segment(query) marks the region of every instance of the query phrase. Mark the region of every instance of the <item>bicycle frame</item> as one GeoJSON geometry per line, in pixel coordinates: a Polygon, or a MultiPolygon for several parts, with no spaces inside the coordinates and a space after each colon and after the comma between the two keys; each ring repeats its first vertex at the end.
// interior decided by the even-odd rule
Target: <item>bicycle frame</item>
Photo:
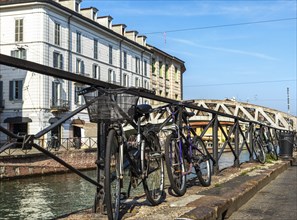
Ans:
{"type": "MultiPolygon", "coordinates": [[[[182,114],[185,110],[184,106],[180,103],[176,105],[167,105],[157,108],[156,111],[160,110],[165,112],[165,110],[170,112],[170,114],[160,126],[158,130],[162,130],[171,120],[173,123],[173,128],[167,129],[163,129],[166,130],[173,131],[173,132],[177,131],[177,139],[179,143],[179,155],[181,163],[184,163],[183,156],[184,153],[185,157],[190,164],[190,166],[188,170],[181,174],[186,175],[190,173],[192,169],[193,165],[193,148],[194,148],[201,153],[201,154],[206,156],[204,152],[199,149],[198,147],[193,145],[191,134],[200,138],[189,124],[188,118],[187,116],[185,120],[182,116],[182,114]],[[182,133],[183,129],[186,129],[187,133],[186,137],[183,132],[182,133]],[[187,147],[187,149],[186,150],[183,146],[184,143],[187,147]],[[182,124],[186,124],[183,127],[182,124]]],[[[207,154],[207,158],[208,156],[214,163],[214,160],[207,150],[206,146],[205,145],[203,141],[203,148],[207,154]]]]}

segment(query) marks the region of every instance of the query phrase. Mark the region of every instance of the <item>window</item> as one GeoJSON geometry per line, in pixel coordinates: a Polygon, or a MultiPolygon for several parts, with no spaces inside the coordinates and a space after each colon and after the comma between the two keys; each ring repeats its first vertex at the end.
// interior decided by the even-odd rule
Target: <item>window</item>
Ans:
{"type": "Polygon", "coordinates": [[[97,19],[96,18],[96,11],[93,11],[93,20],[97,19]]]}
{"type": "Polygon", "coordinates": [[[77,59],[76,62],[76,73],[80,74],[84,74],[85,70],[84,69],[84,63],[81,59],[77,59]]]}
{"type": "Polygon", "coordinates": [[[75,3],[75,11],[78,12],[79,12],[79,2],[77,0],[75,3]]]}
{"type": "Polygon", "coordinates": [[[58,106],[62,103],[58,103],[62,100],[60,100],[61,96],[61,84],[59,80],[57,79],[55,79],[52,83],[52,106],[58,106]]]}
{"type": "Polygon", "coordinates": [[[23,81],[21,80],[12,80],[14,81],[9,81],[9,100],[22,100],[22,95],[23,81]]]}
{"type": "Polygon", "coordinates": [[[23,19],[16,19],[15,22],[15,42],[22,42],[23,40],[23,19]]]}
{"type": "Polygon", "coordinates": [[[178,94],[175,94],[175,99],[178,100],[178,94]]]}
{"type": "Polygon", "coordinates": [[[94,39],[94,56],[93,54],[94,58],[94,59],[98,59],[98,40],[96,39],[94,39]]]}
{"type": "Polygon", "coordinates": [[[152,73],[155,74],[156,68],[155,69],[155,64],[156,62],[154,58],[152,60],[152,73]]]}
{"type": "Polygon", "coordinates": [[[135,57],[135,65],[136,71],[134,72],[139,73],[140,73],[140,59],[137,57],[135,57]]]}
{"type": "Polygon", "coordinates": [[[135,79],[135,87],[139,87],[140,82],[139,84],[139,78],[137,76],[135,79]]]}
{"type": "Polygon", "coordinates": [[[78,94],[81,89],[83,89],[83,87],[75,86],[75,94],[74,101],[76,105],[80,105],[84,104],[84,101],[83,96],[78,94]]]}
{"type": "Polygon", "coordinates": [[[63,69],[63,55],[57,52],[53,52],[53,66],[54,68],[63,69]]]}
{"type": "Polygon", "coordinates": [[[159,63],[159,77],[161,77],[162,79],[163,75],[163,71],[162,70],[163,64],[160,60],[159,63]]]}
{"type": "Polygon", "coordinates": [[[81,33],[79,32],[77,32],[76,50],[77,53],[81,53],[81,33]]]}
{"type": "Polygon", "coordinates": [[[111,83],[115,83],[116,82],[116,78],[115,73],[112,69],[109,69],[108,72],[108,82],[111,83]]]}
{"type": "Polygon", "coordinates": [[[112,55],[113,57],[112,50],[113,49],[111,45],[109,45],[109,64],[110,64],[114,63],[112,62],[113,58],[112,55]]]}
{"type": "Polygon", "coordinates": [[[19,48],[21,49],[11,51],[11,56],[17,58],[26,60],[26,50],[23,48],[19,48]]]}
{"type": "Polygon", "coordinates": [[[147,61],[145,59],[144,64],[144,75],[147,76],[147,61]]]}
{"type": "Polygon", "coordinates": [[[95,79],[100,79],[100,68],[97,64],[93,64],[93,73],[92,77],[95,79]]]}
{"type": "Polygon", "coordinates": [[[123,86],[128,87],[129,87],[129,76],[126,74],[124,74],[123,77],[123,86]]]}
{"type": "Polygon", "coordinates": [[[128,52],[124,51],[123,56],[124,56],[123,61],[124,70],[125,69],[127,69],[127,53],[128,52]]]}
{"type": "Polygon", "coordinates": [[[175,81],[178,82],[179,81],[178,78],[178,69],[179,68],[175,67],[175,74],[174,72],[175,76],[175,81]]]}
{"type": "Polygon", "coordinates": [[[57,45],[60,45],[60,24],[56,23],[55,24],[55,30],[54,37],[55,35],[54,39],[54,43],[57,45]]]}
{"type": "Polygon", "coordinates": [[[165,69],[165,77],[168,81],[169,79],[169,66],[170,65],[166,64],[165,69]]]}
{"type": "Polygon", "coordinates": [[[165,93],[165,97],[168,97],[169,96],[169,92],[166,91],[165,93]]]}
{"type": "Polygon", "coordinates": [[[148,84],[146,80],[144,80],[144,87],[145,89],[149,89],[148,86],[148,84]]]}

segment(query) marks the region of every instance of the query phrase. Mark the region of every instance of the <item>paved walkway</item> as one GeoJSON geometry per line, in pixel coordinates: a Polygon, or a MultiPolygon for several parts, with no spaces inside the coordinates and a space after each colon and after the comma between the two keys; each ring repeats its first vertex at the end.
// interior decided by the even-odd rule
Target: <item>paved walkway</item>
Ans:
{"type": "Polygon", "coordinates": [[[297,163],[295,163],[285,171],[279,175],[276,179],[271,182],[261,190],[252,198],[237,211],[230,216],[229,220],[297,220],[297,163]]]}

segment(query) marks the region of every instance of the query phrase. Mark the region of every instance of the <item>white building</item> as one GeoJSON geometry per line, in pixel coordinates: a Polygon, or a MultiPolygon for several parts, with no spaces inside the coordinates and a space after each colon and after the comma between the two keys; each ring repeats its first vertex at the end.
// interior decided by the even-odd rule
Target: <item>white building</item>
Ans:
{"type": "MultiPolygon", "coordinates": [[[[151,60],[152,54],[146,45],[146,36],[138,36],[137,31],[127,31],[124,24],[113,25],[111,16],[98,16],[97,8],[80,8],[81,0],[1,0],[0,5],[0,53],[12,56],[68,71],[74,74],[79,74],[105,81],[127,86],[139,86],[149,89],[150,82],[151,60]]],[[[0,124],[15,133],[22,133],[35,134],[82,104],[82,97],[76,95],[76,91],[85,86],[76,83],[32,72],[0,65],[0,124]]],[[[65,123],[53,132],[61,138],[76,137],[82,137],[88,134],[88,116],[86,110],[65,123]]],[[[8,138],[0,133],[0,142],[8,138]]]]}

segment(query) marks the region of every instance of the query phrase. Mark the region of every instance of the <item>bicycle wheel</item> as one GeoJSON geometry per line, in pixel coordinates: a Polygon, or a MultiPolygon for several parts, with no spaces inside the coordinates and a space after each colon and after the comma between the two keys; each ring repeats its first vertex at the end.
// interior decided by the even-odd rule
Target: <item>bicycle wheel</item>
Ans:
{"type": "Polygon", "coordinates": [[[259,162],[264,164],[266,160],[266,156],[262,146],[260,143],[256,138],[253,143],[253,147],[254,153],[256,158],[259,162]]]}
{"type": "Polygon", "coordinates": [[[180,154],[182,154],[179,149],[179,145],[175,134],[173,133],[167,137],[165,144],[165,159],[167,172],[169,181],[170,181],[171,188],[177,196],[181,196],[185,194],[186,190],[186,182],[185,167],[183,162],[181,159],[180,154]]]}
{"type": "Polygon", "coordinates": [[[204,187],[210,186],[211,182],[211,161],[208,155],[207,154],[206,150],[203,146],[203,144],[201,140],[196,135],[193,140],[192,157],[194,165],[195,170],[198,178],[202,186],[206,186],[204,187]]]}
{"type": "Polygon", "coordinates": [[[119,148],[118,137],[116,131],[112,128],[108,133],[107,139],[105,159],[105,178],[104,182],[105,192],[105,200],[108,219],[115,220],[119,219],[120,197],[120,189],[119,166],[120,162],[119,153],[119,148]]]}
{"type": "Polygon", "coordinates": [[[164,162],[159,141],[157,137],[154,133],[150,132],[146,138],[143,155],[144,161],[144,166],[141,170],[145,172],[145,176],[143,180],[143,185],[147,198],[152,205],[156,205],[160,204],[164,197],[164,162]]]}
{"type": "Polygon", "coordinates": [[[270,154],[271,159],[276,160],[274,161],[278,160],[277,150],[275,145],[274,145],[270,142],[268,142],[269,156],[270,154]]]}

